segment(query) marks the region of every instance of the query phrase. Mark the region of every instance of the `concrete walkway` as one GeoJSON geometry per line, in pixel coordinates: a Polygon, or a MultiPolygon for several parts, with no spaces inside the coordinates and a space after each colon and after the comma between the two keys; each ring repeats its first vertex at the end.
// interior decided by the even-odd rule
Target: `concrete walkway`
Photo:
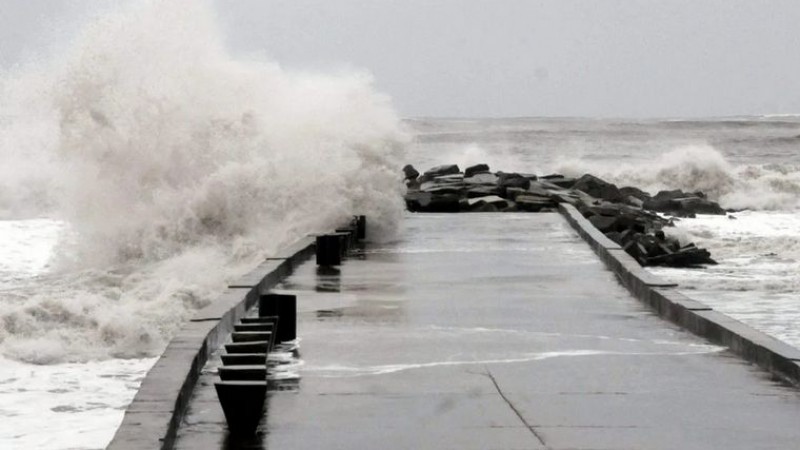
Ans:
{"type": "Polygon", "coordinates": [[[224,420],[213,389],[214,373],[204,374],[179,434],[177,448],[362,449],[800,449],[800,395],[732,355],[657,318],[632,298],[559,214],[454,214],[407,216],[403,242],[368,248],[362,259],[348,259],[338,272],[320,272],[311,260],[283,283],[282,291],[298,295],[301,378],[296,388],[270,393],[261,436],[249,445],[226,443],[224,420]]]}

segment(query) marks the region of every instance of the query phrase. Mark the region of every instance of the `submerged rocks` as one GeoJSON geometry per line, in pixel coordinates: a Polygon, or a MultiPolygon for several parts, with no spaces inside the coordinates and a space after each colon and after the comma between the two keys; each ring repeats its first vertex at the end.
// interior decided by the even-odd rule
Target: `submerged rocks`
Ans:
{"type": "Polygon", "coordinates": [[[696,267],[715,263],[708,251],[691,244],[682,246],[676,239],[668,237],[662,229],[673,225],[673,220],[660,214],[691,218],[696,214],[725,214],[725,210],[717,203],[707,199],[702,192],[685,192],[680,190],[662,191],[653,196],[638,188],[631,186],[619,188],[615,185],[590,174],[586,174],[577,179],[555,174],[540,177],[530,174],[498,172],[492,173],[486,163],[469,166],[462,174],[456,164],[435,166],[422,175],[411,165],[404,166],[403,173],[408,189],[405,199],[408,210],[416,212],[536,212],[553,211],[559,203],[571,203],[598,229],[643,265],[661,265],[677,267],[696,267]]]}

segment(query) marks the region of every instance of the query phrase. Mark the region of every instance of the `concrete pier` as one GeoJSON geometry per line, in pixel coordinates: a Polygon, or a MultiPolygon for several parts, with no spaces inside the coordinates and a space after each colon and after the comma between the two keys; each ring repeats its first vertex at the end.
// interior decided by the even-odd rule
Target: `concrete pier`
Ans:
{"type": "Polygon", "coordinates": [[[515,214],[411,215],[406,216],[403,241],[368,247],[361,258],[345,259],[339,267],[318,268],[312,260],[300,265],[273,291],[297,297],[300,379],[268,393],[258,435],[245,442],[232,442],[214,388],[219,357],[213,357],[201,374],[177,433],[175,448],[350,449],[783,449],[796,448],[800,439],[800,393],[725,350],[664,321],[627,291],[560,214],[515,214]]]}

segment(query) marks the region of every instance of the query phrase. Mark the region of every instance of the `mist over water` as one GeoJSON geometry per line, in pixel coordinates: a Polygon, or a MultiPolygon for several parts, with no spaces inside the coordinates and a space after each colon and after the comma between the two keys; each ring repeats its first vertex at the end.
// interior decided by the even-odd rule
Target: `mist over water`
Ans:
{"type": "Polygon", "coordinates": [[[357,213],[370,215],[372,238],[390,235],[403,208],[399,176],[405,136],[388,98],[374,91],[368,73],[313,74],[291,72],[266,59],[237,59],[229,54],[209,1],[136,1],[90,21],[69,48],[55,60],[41,61],[3,73],[0,83],[0,152],[5,163],[0,170],[0,209],[5,217],[49,216],[65,223],[48,272],[0,292],[0,353],[10,358],[39,363],[157,355],[179,323],[211,300],[227,279],[248,269],[269,253],[307,233],[327,229],[357,213]]]}

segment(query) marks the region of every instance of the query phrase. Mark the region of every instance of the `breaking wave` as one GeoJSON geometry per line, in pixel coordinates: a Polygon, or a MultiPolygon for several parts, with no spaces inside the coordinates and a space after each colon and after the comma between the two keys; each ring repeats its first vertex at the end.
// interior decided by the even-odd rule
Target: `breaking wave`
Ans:
{"type": "Polygon", "coordinates": [[[653,194],[662,189],[682,189],[686,191],[702,191],[726,208],[764,210],[800,210],[800,166],[790,164],[732,165],[721,152],[709,145],[692,145],[677,148],[649,161],[636,161],[626,164],[608,164],[580,159],[568,159],[555,164],[554,170],[572,176],[579,176],[585,173],[592,173],[605,178],[622,186],[632,185],[646,190],[653,194]]]}
{"type": "Polygon", "coordinates": [[[330,228],[356,213],[369,215],[373,239],[391,234],[403,209],[399,176],[406,136],[387,97],[374,91],[370,75],[359,72],[320,74],[291,72],[268,60],[237,59],[228,54],[210,2],[193,0],[141,0],[92,20],[62,57],[5,72],[0,80],[0,151],[5,161],[0,173],[0,208],[6,216],[48,215],[67,222],[50,272],[0,292],[0,352],[15,359],[40,363],[157,355],[173,331],[195,310],[207,303],[229,278],[249,268],[270,252],[305,234],[330,228]]]}

